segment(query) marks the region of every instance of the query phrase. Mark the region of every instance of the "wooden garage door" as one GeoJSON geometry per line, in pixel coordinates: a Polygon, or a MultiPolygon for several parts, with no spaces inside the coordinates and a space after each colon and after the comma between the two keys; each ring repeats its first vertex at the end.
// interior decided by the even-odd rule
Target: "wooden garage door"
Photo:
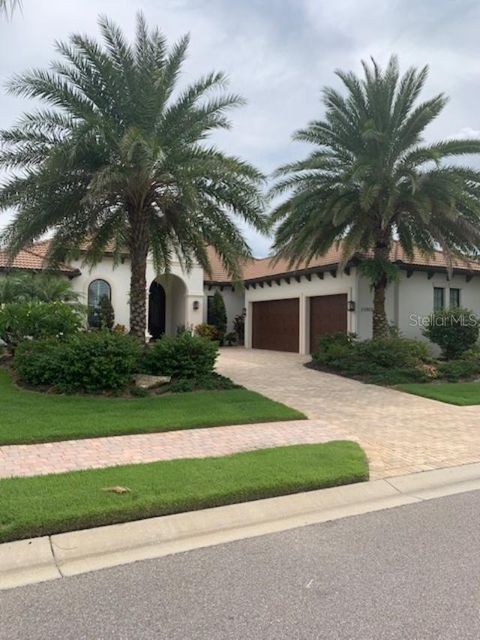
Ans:
{"type": "Polygon", "coordinates": [[[347,332],[347,294],[339,294],[314,297],[310,297],[310,351],[312,352],[316,350],[318,336],[324,334],[338,332],[347,332]]]}
{"type": "Polygon", "coordinates": [[[253,348],[295,352],[299,352],[299,298],[254,302],[252,306],[252,344],[253,348]]]}

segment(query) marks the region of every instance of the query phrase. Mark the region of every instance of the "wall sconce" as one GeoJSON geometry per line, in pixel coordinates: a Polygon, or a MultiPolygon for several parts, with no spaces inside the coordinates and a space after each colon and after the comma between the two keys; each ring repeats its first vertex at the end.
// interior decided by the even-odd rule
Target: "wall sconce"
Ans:
{"type": "Polygon", "coordinates": [[[356,301],[350,300],[349,299],[347,306],[348,311],[350,312],[354,312],[356,307],[355,302],[356,301]]]}
{"type": "Polygon", "coordinates": [[[196,301],[193,301],[193,310],[197,311],[199,309],[200,305],[199,301],[198,300],[194,300],[196,301]]]}

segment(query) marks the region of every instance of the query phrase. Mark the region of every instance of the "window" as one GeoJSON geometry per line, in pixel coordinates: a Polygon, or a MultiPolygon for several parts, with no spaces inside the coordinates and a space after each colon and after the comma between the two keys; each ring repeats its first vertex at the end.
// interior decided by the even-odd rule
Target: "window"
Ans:
{"type": "Polygon", "coordinates": [[[434,311],[440,310],[444,308],[445,304],[444,295],[444,288],[436,287],[434,287],[434,296],[433,307],[434,311]]]}
{"type": "Polygon", "coordinates": [[[213,296],[208,296],[207,301],[207,324],[213,324],[212,320],[213,300],[213,296]]]}
{"type": "Polygon", "coordinates": [[[101,322],[99,313],[101,300],[105,297],[111,302],[111,286],[104,280],[100,279],[96,279],[89,284],[88,291],[88,323],[90,327],[100,327],[101,322]]]}
{"type": "Polygon", "coordinates": [[[460,289],[456,288],[450,288],[450,292],[449,296],[450,300],[450,307],[452,308],[456,308],[460,307],[460,289]]]}

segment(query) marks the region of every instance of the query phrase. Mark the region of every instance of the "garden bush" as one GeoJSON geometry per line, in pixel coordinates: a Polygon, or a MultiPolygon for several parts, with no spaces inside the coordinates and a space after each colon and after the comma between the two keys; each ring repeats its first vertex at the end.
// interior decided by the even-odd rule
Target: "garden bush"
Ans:
{"type": "Polygon", "coordinates": [[[240,387],[228,378],[215,373],[205,376],[201,376],[194,378],[183,378],[174,380],[170,386],[170,391],[177,393],[180,392],[189,392],[199,390],[228,390],[238,388],[240,387]]]}
{"type": "Polygon", "coordinates": [[[400,337],[388,337],[388,338],[372,340],[366,340],[355,344],[355,355],[359,360],[364,361],[382,368],[391,369],[413,368],[431,360],[427,343],[416,340],[400,337]]]}
{"type": "Polygon", "coordinates": [[[327,334],[319,336],[317,340],[317,351],[312,356],[314,360],[320,364],[330,365],[335,362],[349,357],[353,352],[355,341],[355,334],[337,333],[327,334]]]}
{"type": "Polygon", "coordinates": [[[19,345],[15,355],[15,366],[18,377],[26,383],[34,385],[51,385],[61,392],[79,392],[120,391],[128,385],[139,365],[140,347],[137,341],[130,336],[103,330],[101,331],[77,333],[61,341],[49,339],[26,341],[19,345]]]}
{"type": "Polygon", "coordinates": [[[64,357],[67,348],[65,342],[52,338],[47,338],[38,340],[27,340],[19,344],[16,350],[14,363],[16,372],[19,379],[34,386],[45,385],[53,386],[57,381],[61,380],[63,375],[64,357]]]}
{"type": "Polygon", "coordinates": [[[145,351],[142,368],[144,372],[153,375],[168,375],[178,379],[196,379],[202,376],[207,376],[213,373],[218,351],[218,344],[206,338],[186,332],[176,337],[164,336],[159,340],[148,345],[145,351]]]}
{"type": "Polygon", "coordinates": [[[195,327],[195,335],[212,340],[218,340],[218,331],[216,327],[210,324],[206,323],[202,323],[195,327]]]}
{"type": "Polygon", "coordinates": [[[444,378],[450,382],[457,382],[464,379],[472,378],[480,373],[480,361],[472,359],[462,359],[458,360],[452,360],[438,364],[438,373],[439,377],[444,378]]]}
{"type": "Polygon", "coordinates": [[[426,370],[420,367],[416,367],[414,368],[396,368],[380,370],[367,376],[365,381],[371,384],[390,386],[394,385],[412,383],[422,383],[431,381],[432,377],[428,374],[426,370]]]}
{"type": "Polygon", "coordinates": [[[17,303],[8,303],[0,306],[0,339],[13,349],[26,338],[39,339],[55,337],[62,338],[78,332],[83,323],[83,318],[78,309],[62,302],[21,302],[17,303]]]}
{"type": "Polygon", "coordinates": [[[225,305],[223,297],[220,291],[216,290],[213,297],[210,322],[216,328],[218,338],[222,343],[227,327],[227,318],[225,305]]]}
{"type": "Polygon", "coordinates": [[[238,344],[243,345],[244,344],[245,330],[245,324],[246,310],[244,309],[241,314],[234,317],[233,324],[233,330],[236,335],[238,344]]]}
{"type": "Polygon", "coordinates": [[[440,347],[443,356],[448,360],[457,358],[475,345],[478,340],[480,328],[479,320],[473,312],[467,309],[461,308],[454,308],[436,311],[429,318],[428,326],[424,329],[424,335],[432,342],[436,344],[440,347]]]}
{"type": "Polygon", "coordinates": [[[313,361],[320,367],[332,370],[347,376],[360,377],[366,381],[377,384],[397,384],[405,382],[419,382],[426,381],[431,378],[423,365],[431,361],[427,344],[415,340],[394,336],[377,340],[358,341],[353,334],[336,333],[318,337],[318,349],[313,355],[313,361]]]}

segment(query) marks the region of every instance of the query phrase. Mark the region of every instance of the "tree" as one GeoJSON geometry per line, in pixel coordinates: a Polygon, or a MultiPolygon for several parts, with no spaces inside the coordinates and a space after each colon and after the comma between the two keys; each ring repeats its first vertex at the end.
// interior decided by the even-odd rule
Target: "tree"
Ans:
{"type": "Polygon", "coordinates": [[[393,239],[397,237],[407,256],[412,257],[416,246],[424,255],[431,255],[439,245],[444,251],[451,270],[452,256],[476,254],[480,247],[480,173],[468,167],[448,161],[462,155],[480,152],[480,141],[450,139],[430,144],[423,143],[422,136],[425,129],[440,113],[447,102],[443,93],[420,103],[418,99],[427,78],[428,68],[410,69],[401,77],[396,57],[392,57],[384,71],[373,59],[371,64],[363,63],[363,79],[352,73],[335,72],[343,83],[346,96],[331,88],[323,89],[324,119],[312,122],[294,135],[294,139],[315,145],[315,150],[304,160],[285,165],[277,171],[278,181],[273,190],[274,194],[290,193],[271,215],[272,223],[277,225],[273,250],[294,263],[324,254],[334,243],[340,243],[342,258],[339,269],[343,269],[355,254],[372,255],[363,264],[363,270],[372,282],[374,302],[373,317],[373,334],[376,339],[389,334],[385,308],[385,293],[388,282],[397,275],[390,258],[393,239]]]}
{"type": "Polygon", "coordinates": [[[227,324],[227,318],[225,305],[223,297],[219,290],[215,290],[212,302],[211,317],[211,323],[217,330],[217,334],[220,341],[222,343],[226,332],[227,324]]]}
{"type": "Polygon", "coordinates": [[[1,134],[0,166],[15,172],[0,191],[0,208],[17,207],[16,215],[0,238],[12,255],[51,229],[54,233],[47,258],[52,265],[75,255],[79,246],[86,246],[85,262],[95,264],[108,246],[118,261],[122,250],[127,247],[131,266],[130,297],[130,332],[144,341],[146,324],[146,257],[151,251],[157,272],[167,271],[176,257],[188,271],[196,260],[207,272],[210,268],[206,248],[213,245],[232,278],[239,277],[239,263],[251,253],[235,222],[236,215],[260,231],[266,227],[260,185],[264,177],[252,166],[205,143],[212,131],[230,127],[226,112],[243,103],[239,96],[225,93],[226,79],[222,73],[209,73],[180,92],[177,82],[188,46],[188,37],[184,37],[168,51],[166,40],[158,29],[149,29],[142,14],[138,16],[135,42],[131,46],[118,28],[103,16],[99,21],[104,46],[89,38],[73,34],[69,42],[56,45],[63,59],[52,64],[49,71],[37,70],[15,77],[10,84],[12,94],[43,100],[48,108],[25,114],[19,125],[1,134]]]}
{"type": "Polygon", "coordinates": [[[9,18],[11,16],[16,8],[21,8],[21,4],[22,4],[20,0],[0,0],[0,13],[6,14],[9,18]]]}
{"type": "Polygon", "coordinates": [[[0,276],[0,304],[5,304],[15,302],[63,302],[76,305],[79,300],[79,294],[72,289],[70,280],[62,276],[48,273],[49,272],[35,273],[18,270],[14,270],[3,276],[0,276]]]}
{"type": "Polygon", "coordinates": [[[99,321],[101,329],[102,328],[111,330],[114,326],[115,318],[113,306],[110,299],[107,295],[103,295],[100,300],[98,311],[99,321]]]}

